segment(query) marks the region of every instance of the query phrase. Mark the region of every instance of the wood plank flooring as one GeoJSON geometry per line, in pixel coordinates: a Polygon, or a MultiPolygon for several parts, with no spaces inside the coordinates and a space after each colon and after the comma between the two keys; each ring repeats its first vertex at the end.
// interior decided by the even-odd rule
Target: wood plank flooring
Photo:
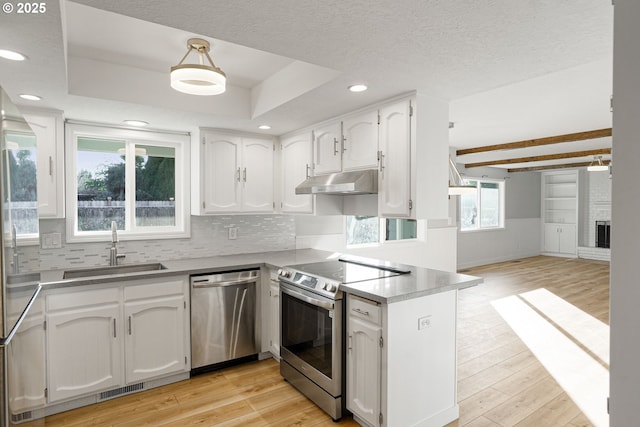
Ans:
{"type": "MultiPolygon", "coordinates": [[[[460,291],[458,323],[458,398],[460,406],[460,419],[447,426],[484,427],[500,426],[573,427],[591,426],[590,422],[491,305],[490,301],[540,288],[545,288],[584,311],[608,324],[609,306],[609,264],[605,262],[538,256],[521,260],[468,269],[465,273],[484,277],[485,284],[460,291]]],[[[280,378],[278,362],[269,359],[230,368],[177,383],[47,417],[44,422],[47,427],[166,426],[309,426],[327,427],[338,425],[353,426],[358,425],[349,417],[337,423],[280,378]]]]}

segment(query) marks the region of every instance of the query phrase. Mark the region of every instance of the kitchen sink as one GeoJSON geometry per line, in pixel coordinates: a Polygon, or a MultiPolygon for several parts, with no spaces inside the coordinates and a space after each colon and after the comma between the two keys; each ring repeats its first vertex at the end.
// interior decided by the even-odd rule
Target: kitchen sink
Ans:
{"type": "Polygon", "coordinates": [[[41,278],[39,271],[34,273],[11,274],[7,275],[7,285],[24,284],[34,282],[39,282],[41,278]]]}
{"type": "Polygon", "coordinates": [[[80,278],[109,275],[133,273],[153,271],[158,271],[168,269],[162,263],[149,263],[147,264],[135,264],[127,265],[109,266],[88,268],[72,270],[66,270],[63,275],[63,279],[69,279],[80,278]]]}

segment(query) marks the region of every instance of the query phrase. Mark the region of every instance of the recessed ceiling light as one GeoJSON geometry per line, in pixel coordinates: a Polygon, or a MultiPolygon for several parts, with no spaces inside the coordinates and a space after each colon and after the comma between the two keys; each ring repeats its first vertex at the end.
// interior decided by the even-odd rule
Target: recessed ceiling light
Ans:
{"type": "Polygon", "coordinates": [[[362,92],[367,90],[368,88],[366,85],[362,84],[356,84],[348,87],[348,89],[352,92],[362,92]]]}
{"type": "Polygon", "coordinates": [[[136,126],[143,127],[141,126],[146,126],[150,123],[144,121],[138,120],[124,120],[124,124],[125,123],[132,126],[136,126]]]}
{"type": "Polygon", "coordinates": [[[259,125],[258,128],[262,130],[267,130],[271,129],[271,126],[270,125],[262,124],[264,125],[259,125]]]}
{"type": "Polygon", "coordinates": [[[26,100],[35,101],[40,101],[42,98],[40,96],[29,94],[20,94],[19,97],[26,100]]]}
{"type": "Polygon", "coordinates": [[[26,59],[26,56],[20,53],[13,51],[0,49],[0,57],[10,60],[17,61],[22,61],[26,59]]]}

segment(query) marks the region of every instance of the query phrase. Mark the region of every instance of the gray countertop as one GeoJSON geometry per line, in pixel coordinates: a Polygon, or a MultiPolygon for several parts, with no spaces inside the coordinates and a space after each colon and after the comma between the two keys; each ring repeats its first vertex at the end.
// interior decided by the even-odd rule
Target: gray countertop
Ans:
{"type": "MultiPolygon", "coordinates": [[[[166,276],[203,274],[229,270],[266,266],[272,268],[278,268],[288,265],[302,264],[335,259],[341,254],[313,249],[294,250],[254,253],[179,260],[170,260],[161,262],[167,269],[133,273],[104,275],[72,279],[63,279],[64,270],[54,270],[41,272],[39,281],[34,280],[27,282],[7,285],[7,299],[15,298],[18,302],[30,292],[35,293],[36,289],[49,290],[79,286],[93,285],[166,276]]],[[[342,291],[382,303],[387,304],[447,291],[469,287],[483,282],[482,278],[466,275],[418,267],[403,265],[411,273],[382,279],[345,284],[341,286],[342,291]]],[[[393,263],[377,261],[389,265],[393,263]]],[[[29,278],[34,275],[24,275],[29,278]]]]}

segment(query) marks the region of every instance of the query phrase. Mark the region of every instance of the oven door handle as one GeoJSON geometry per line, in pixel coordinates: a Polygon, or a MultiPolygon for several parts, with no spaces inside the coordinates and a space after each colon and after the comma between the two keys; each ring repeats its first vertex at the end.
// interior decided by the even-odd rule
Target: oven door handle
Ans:
{"type": "Polygon", "coordinates": [[[281,287],[281,292],[289,295],[293,297],[318,307],[330,310],[334,310],[334,303],[330,302],[322,301],[320,300],[295,291],[285,287],[281,287]]]}

